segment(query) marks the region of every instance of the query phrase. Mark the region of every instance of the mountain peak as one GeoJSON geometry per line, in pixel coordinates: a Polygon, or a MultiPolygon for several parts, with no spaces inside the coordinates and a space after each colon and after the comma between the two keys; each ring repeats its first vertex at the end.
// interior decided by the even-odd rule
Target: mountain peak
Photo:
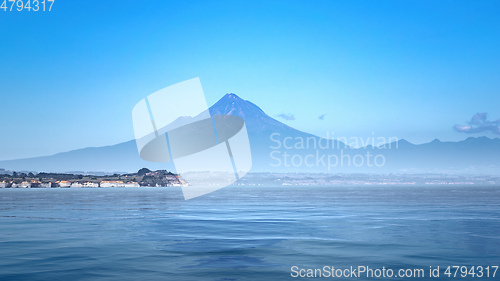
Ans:
{"type": "Polygon", "coordinates": [[[237,104],[242,105],[247,102],[247,101],[241,98],[237,95],[233,93],[227,93],[215,104],[223,104],[227,105],[231,104],[233,105],[237,104]]]}
{"type": "Polygon", "coordinates": [[[209,108],[211,116],[218,115],[232,115],[240,117],[245,120],[246,126],[252,131],[258,131],[279,132],[283,130],[292,130],[296,133],[296,130],[274,119],[268,115],[259,107],[250,101],[242,99],[237,95],[233,93],[227,93],[222,98],[209,108]]]}
{"type": "Polygon", "coordinates": [[[479,137],[468,137],[468,138],[464,140],[468,142],[478,141],[482,141],[482,142],[491,140],[491,139],[485,136],[481,136],[479,137]]]}
{"type": "Polygon", "coordinates": [[[240,100],[244,100],[242,99],[237,95],[233,93],[226,93],[222,99],[227,99],[240,100]]]}
{"type": "Polygon", "coordinates": [[[212,116],[217,114],[222,115],[235,115],[243,118],[244,120],[247,115],[258,115],[265,114],[260,108],[252,103],[241,98],[237,95],[233,93],[227,93],[218,101],[214,105],[210,107],[210,112],[212,116]]]}
{"type": "MultiPolygon", "coordinates": [[[[233,93],[227,93],[218,101],[211,107],[211,111],[216,110],[222,110],[223,111],[217,113],[222,114],[230,114],[227,112],[223,112],[224,111],[229,109],[230,108],[238,108],[238,109],[246,107],[250,104],[254,105],[252,103],[241,98],[237,95],[233,93]]],[[[254,107],[256,107],[260,110],[261,109],[256,106],[254,107]]]]}
{"type": "Polygon", "coordinates": [[[396,141],[398,142],[397,143],[398,147],[400,145],[406,146],[408,145],[412,146],[415,144],[413,144],[408,141],[404,139],[400,139],[396,141]]]}

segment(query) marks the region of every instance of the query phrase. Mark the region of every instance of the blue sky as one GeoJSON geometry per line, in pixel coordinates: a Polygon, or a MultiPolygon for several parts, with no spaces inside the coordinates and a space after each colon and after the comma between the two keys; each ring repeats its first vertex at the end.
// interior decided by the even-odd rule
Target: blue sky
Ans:
{"type": "Polygon", "coordinates": [[[298,129],[323,136],[328,132],[347,137],[383,136],[404,138],[417,144],[435,139],[460,140],[472,136],[499,136],[489,132],[466,134],[453,130],[453,125],[466,125],[475,113],[487,112],[491,121],[500,119],[500,22],[499,1],[156,1],[56,1],[51,12],[0,12],[0,132],[0,160],[51,154],[83,147],[109,145],[133,139],[131,110],[138,101],[161,88],[199,76],[210,105],[227,93],[232,92],[255,103],[270,115],[298,129]]]}

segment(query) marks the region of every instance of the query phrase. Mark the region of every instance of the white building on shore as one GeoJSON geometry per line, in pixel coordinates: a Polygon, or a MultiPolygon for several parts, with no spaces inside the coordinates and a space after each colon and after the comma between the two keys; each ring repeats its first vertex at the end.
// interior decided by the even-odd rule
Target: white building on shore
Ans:
{"type": "Polygon", "coordinates": [[[129,182],[125,183],[122,181],[101,181],[100,183],[100,187],[139,187],[140,185],[136,182],[129,182]]]}
{"type": "Polygon", "coordinates": [[[69,187],[71,186],[71,182],[67,181],[56,181],[56,185],[57,183],[59,187],[69,187]]]}
{"type": "Polygon", "coordinates": [[[99,187],[99,183],[91,182],[85,182],[84,184],[83,182],[83,187],[89,187],[94,188],[99,187]]]}
{"type": "Polygon", "coordinates": [[[31,183],[27,181],[24,181],[20,183],[18,187],[21,188],[31,188],[31,183]]]}

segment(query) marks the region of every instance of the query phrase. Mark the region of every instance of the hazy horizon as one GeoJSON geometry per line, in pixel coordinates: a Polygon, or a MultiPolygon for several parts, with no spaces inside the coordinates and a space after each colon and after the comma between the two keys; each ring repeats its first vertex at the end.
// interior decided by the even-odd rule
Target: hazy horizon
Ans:
{"type": "MultiPolygon", "coordinates": [[[[361,136],[342,136],[337,134],[333,131],[327,131],[324,136],[312,134],[312,135],[329,140],[332,140],[340,142],[352,148],[362,148],[370,146],[376,146],[389,144],[395,142],[404,141],[408,141],[409,143],[417,145],[430,143],[436,140],[443,142],[459,142],[471,138],[486,137],[492,139],[500,139],[496,136],[488,136],[464,135],[463,139],[456,141],[448,141],[437,138],[430,141],[425,141],[420,143],[412,142],[406,139],[402,139],[392,136],[385,136],[375,135],[373,131],[371,135],[361,136]]],[[[0,161],[9,160],[27,159],[32,158],[56,155],[56,154],[69,152],[89,148],[97,148],[117,145],[129,142],[135,142],[135,139],[130,139],[107,145],[89,146],[76,148],[63,151],[58,151],[51,154],[36,155],[19,158],[7,159],[0,159],[0,161]]],[[[279,120],[279,116],[269,116],[272,118],[284,123],[283,120],[279,120]]],[[[293,128],[293,124],[287,124],[293,128]]],[[[271,135],[269,139],[272,139],[271,135]]],[[[237,95],[233,93],[232,94],[237,95]]]]}

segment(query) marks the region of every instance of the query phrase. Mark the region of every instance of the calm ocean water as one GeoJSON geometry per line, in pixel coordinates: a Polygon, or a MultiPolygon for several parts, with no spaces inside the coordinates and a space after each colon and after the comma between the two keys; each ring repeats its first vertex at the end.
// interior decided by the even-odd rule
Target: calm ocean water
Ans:
{"type": "MultiPolygon", "coordinates": [[[[418,280],[472,280],[468,278],[427,277],[428,266],[474,265],[479,266],[500,265],[500,188],[475,186],[430,186],[416,187],[344,186],[340,187],[229,187],[197,199],[184,201],[180,188],[62,189],[0,189],[0,280],[297,280],[291,277],[291,267],[309,268],[363,266],[398,269],[425,268],[426,277],[418,280]]],[[[495,278],[480,278],[488,280],[500,280],[500,271],[495,278]]]]}

